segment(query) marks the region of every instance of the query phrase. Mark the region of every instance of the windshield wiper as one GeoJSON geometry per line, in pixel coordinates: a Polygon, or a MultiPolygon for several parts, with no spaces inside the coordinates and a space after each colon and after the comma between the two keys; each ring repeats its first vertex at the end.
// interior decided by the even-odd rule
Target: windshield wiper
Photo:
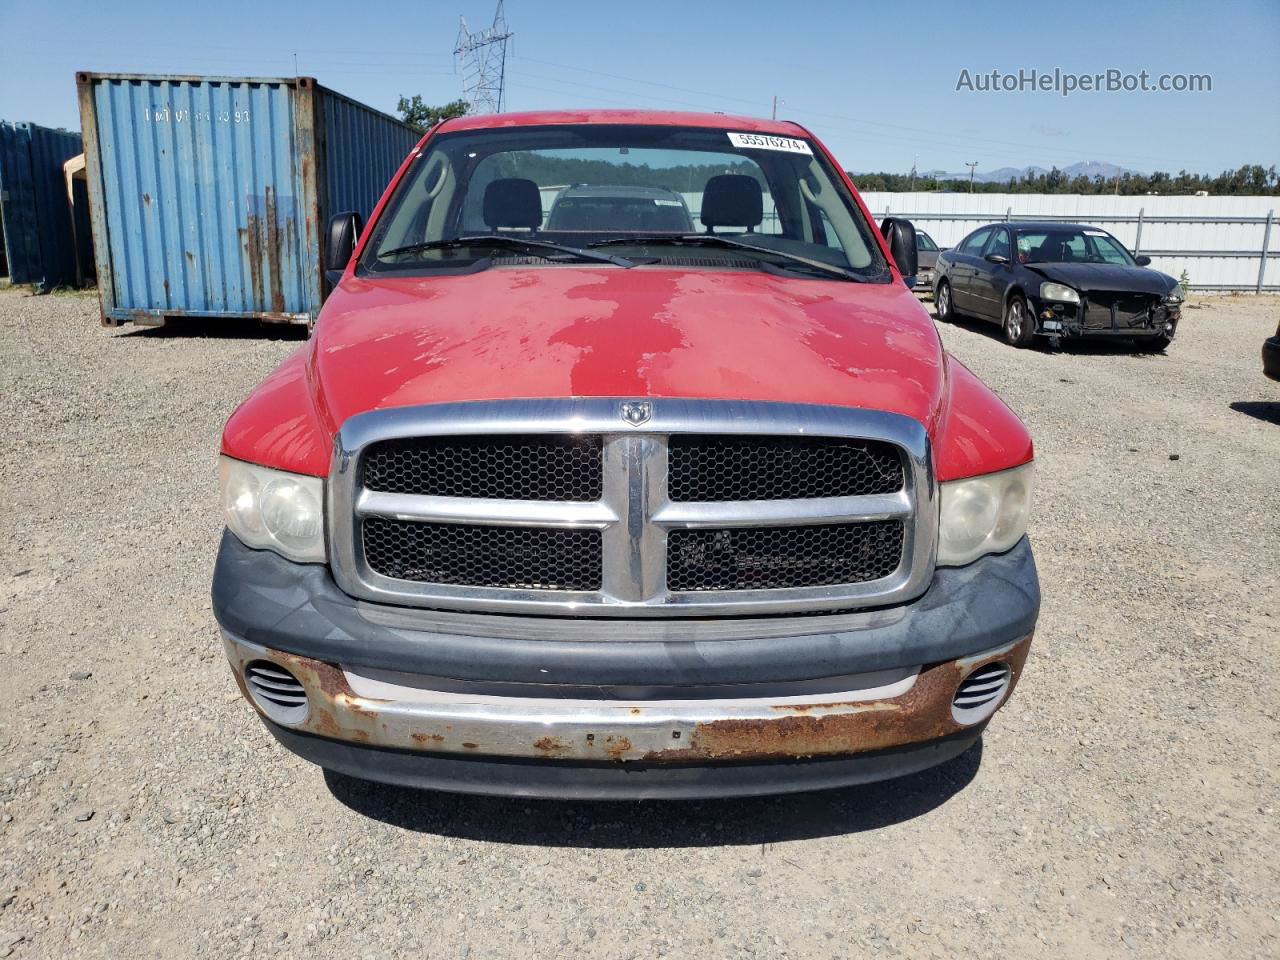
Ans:
{"type": "Polygon", "coordinates": [[[546,249],[593,261],[610,263],[627,269],[638,265],[635,261],[622,257],[567,245],[521,237],[495,234],[464,237],[420,242],[399,247],[376,254],[379,260],[401,254],[466,247],[498,246],[502,247],[517,246],[532,249],[546,249]]]}
{"type": "Polygon", "coordinates": [[[642,235],[614,238],[593,242],[589,246],[594,247],[615,244],[644,245],[648,243],[662,243],[692,245],[712,245],[745,250],[775,256],[820,270],[825,273],[856,282],[864,282],[862,278],[851,271],[830,263],[796,254],[767,247],[746,243],[736,239],[717,234],[642,235]]]}

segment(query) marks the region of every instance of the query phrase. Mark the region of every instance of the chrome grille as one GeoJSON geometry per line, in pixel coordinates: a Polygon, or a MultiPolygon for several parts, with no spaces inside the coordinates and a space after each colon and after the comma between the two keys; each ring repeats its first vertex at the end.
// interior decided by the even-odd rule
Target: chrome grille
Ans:
{"type": "Polygon", "coordinates": [[[488,612],[591,616],[734,616],[826,611],[900,602],[922,593],[932,576],[937,512],[927,434],[914,419],[875,411],[805,405],[660,399],[629,404],[624,420],[622,398],[494,401],[385,410],[354,416],[339,430],[327,492],[332,569],[338,585],[353,596],[380,602],[488,612]]]}
{"type": "Polygon", "coordinates": [[[902,489],[905,481],[901,452],[890,443],[865,439],[737,436],[688,436],[671,438],[669,445],[669,496],[676,502],[795,499],[855,496],[891,493],[902,489]]]}
{"type": "Polygon", "coordinates": [[[667,567],[668,588],[677,591],[745,590],[778,589],[862,583],[889,576],[900,564],[903,542],[903,522],[897,519],[852,524],[671,531],[668,538],[667,567]]]}

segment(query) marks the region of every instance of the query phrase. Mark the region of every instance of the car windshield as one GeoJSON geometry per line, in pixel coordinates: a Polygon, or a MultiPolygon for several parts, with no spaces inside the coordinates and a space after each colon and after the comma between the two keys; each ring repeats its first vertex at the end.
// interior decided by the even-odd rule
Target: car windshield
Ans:
{"type": "Polygon", "coordinates": [[[938,251],[938,247],[931,237],[926,233],[922,231],[917,231],[917,250],[923,252],[934,252],[938,251]]]}
{"type": "Polygon", "coordinates": [[[471,266],[550,266],[571,261],[632,266],[677,258],[689,264],[688,246],[702,246],[695,259],[708,266],[797,271],[801,274],[887,283],[890,273],[872,228],[827,160],[809,141],[716,129],[650,125],[589,124],[490,128],[435,135],[399,184],[365,248],[360,267],[366,273],[426,273],[471,266]]]}
{"type": "Polygon", "coordinates": [[[1090,228],[1066,228],[1062,229],[1021,231],[1017,238],[1018,258],[1021,263],[1068,263],[1072,262],[1093,263],[1108,263],[1126,266],[1135,266],[1132,258],[1121,244],[1103,231],[1090,228]]]}

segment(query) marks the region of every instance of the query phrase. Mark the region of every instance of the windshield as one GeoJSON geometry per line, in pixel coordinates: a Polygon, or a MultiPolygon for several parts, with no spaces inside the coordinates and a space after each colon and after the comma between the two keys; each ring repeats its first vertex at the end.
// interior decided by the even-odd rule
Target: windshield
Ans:
{"type": "Polygon", "coordinates": [[[431,138],[396,190],[365,249],[360,265],[363,272],[424,274],[472,264],[542,266],[585,261],[588,248],[603,247],[592,262],[633,265],[694,258],[706,266],[799,270],[805,275],[887,282],[890,274],[870,227],[844,186],[809,141],[720,130],[646,125],[547,125],[444,133],[431,138]],[[692,243],[701,247],[695,256],[687,249],[692,243]]]}
{"type": "Polygon", "coordinates": [[[1134,266],[1133,259],[1119,242],[1103,231],[1090,228],[1078,229],[1067,228],[1060,230],[1023,231],[1018,233],[1017,244],[1019,262],[1026,263],[1046,262],[1051,263],[1108,263],[1126,266],[1134,266]]]}

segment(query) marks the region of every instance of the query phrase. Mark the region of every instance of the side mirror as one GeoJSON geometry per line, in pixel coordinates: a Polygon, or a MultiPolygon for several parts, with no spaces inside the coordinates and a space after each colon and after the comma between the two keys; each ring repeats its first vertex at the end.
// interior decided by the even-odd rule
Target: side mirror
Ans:
{"type": "Polygon", "coordinates": [[[1145,267],[1150,265],[1152,261],[1149,256],[1142,255],[1135,258],[1136,265],[1140,267],[1145,267]]]}
{"type": "Polygon", "coordinates": [[[363,221],[361,215],[355,212],[346,212],[333,215],[328,222],[323,253],[323,262],[327,280],[332,286],[339,281],[349,262],[354,251],[359,234],[363,227],[363,221]]]}
{"type": "Polygon", "coordinates": [[[891,217],[885,219],[881,225],[881,231],[887,242],[891,254],[900,273],[906,278],[914,278],[918,272],[918,254],[915,227],[909,220],[891,217]]]}
{"type": "Polygon", "coordinates": [[[1010,262],[1007,256],[1000,254],[993,253],[985,256],[984,259],[988,262],[995,264],[1007,264],[1010,262]]]}

